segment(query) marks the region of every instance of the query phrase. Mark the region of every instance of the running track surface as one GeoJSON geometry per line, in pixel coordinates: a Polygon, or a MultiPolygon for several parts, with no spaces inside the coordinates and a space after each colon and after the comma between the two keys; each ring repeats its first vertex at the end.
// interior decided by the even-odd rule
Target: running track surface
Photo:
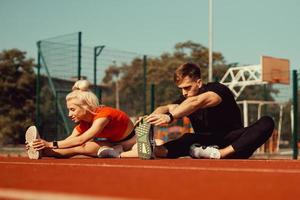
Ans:
{"type": "Polygon", "coordinates": [[[249,200],[260,199],[265,200],[300,199],[300,162],[293,160],[219,160],[191,159],[187,158],[179,159],[142,160],[136,159],[102,159],[90,158],[58,159],[44,158],[40,160],[32,160],[20,157],[0,157],[0,199],[80,199],[84,200],[91,199],[188,199],[249,200]]]}

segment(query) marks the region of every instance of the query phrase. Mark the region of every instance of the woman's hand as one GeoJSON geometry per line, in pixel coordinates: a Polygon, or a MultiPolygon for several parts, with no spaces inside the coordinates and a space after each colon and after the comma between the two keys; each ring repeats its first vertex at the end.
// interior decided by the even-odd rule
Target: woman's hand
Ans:
{"type": "MultiPolygon", "coordinates": [[[[41,139],[37,139],[33,141],[32,146],[35,150],[41,150],[45,148],[49,148],[51,147],[51,143],[41,139]]],[[[29,149],[30,145],[28,144],[26,144],[26,149],[29,149]]]]}

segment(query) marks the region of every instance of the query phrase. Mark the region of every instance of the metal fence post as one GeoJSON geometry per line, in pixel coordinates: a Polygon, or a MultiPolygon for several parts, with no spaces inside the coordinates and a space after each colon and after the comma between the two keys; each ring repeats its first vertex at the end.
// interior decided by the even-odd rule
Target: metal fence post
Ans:
{"type": "Polygon", "coordinates": [[[36,125],[38,128],[39,129],[41,124],[40,123],[40,117],[41,119],[40,112],[40,74],[41,62],[41,58],[40,47],[41,41],[39,41],[37,42],[38,52],[38,59],[37,68],[36,85],[36,125]]]}
{"type": "Polygon", "coordinates": [[[151,84],[151,114],[154,110],[155,108],[155,85],[153,84],[151,84]]]}
{"type": "Polygon", "coordinates": [[[82,47],[81,49],[82,45],[82,34],[80,31],[78,34],[78,80],[82,79],[81,78],[81,53],[82,53],[81,51],[82,47]]]}
{"type": "Polygon", "coordinates": [[[298,121],[298,75],[296,70],[293,70],[293,113],[294,117],[293,130],[293,137],[292,141],[293,147],[293,159],[297,159],[298,157],[298,121]]]}
{"type": "Polygon", "coordinates": [[[147,113],[147,98],[146,100],[147,92],[147,57],[145,54],[143,57],[143,79],[144,93],[143,91],[144,96],[143,101],[144,99],[144,106],[143,111],[145,116],[147,113]]]}
{"type": "Polygon", "coordinates": [[[98,90],[97,83],[97,58],[101,53],[105,46],[103,44],[102,46],[98,46],[94,47],[94,92],[99,99],[101,103],[102,95],[102,93],[101,86],[98,90]]]}

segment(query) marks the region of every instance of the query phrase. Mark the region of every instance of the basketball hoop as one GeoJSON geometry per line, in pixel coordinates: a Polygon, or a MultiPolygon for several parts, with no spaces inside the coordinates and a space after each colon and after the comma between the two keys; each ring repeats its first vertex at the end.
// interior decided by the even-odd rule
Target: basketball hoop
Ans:
{"type": "Polygon", "coordinates": [[[262,56],[261,59],[262,73],[262,77],[263,81],[265,81],[269,83],[288,84],[289,84],[290,80],[290,71],[289,60],[280,58],[276,58],[267,56],[262,56]]]}
{"type": "Polygon", "coordinates": [[[280,78],[278,77],[273,77],[272,79],[272,83],[280,83],[280,78]]]}

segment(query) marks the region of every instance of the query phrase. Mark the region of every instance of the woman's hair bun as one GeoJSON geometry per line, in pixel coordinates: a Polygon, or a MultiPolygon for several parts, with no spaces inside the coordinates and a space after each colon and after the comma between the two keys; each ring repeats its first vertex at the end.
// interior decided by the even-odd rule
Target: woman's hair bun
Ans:
{"type": "Polygon", "coordinates": [[[72,88],[73,92],[75,90],[87,91],[91,90],[88,88],[90,88],[90,84],[89,81],[85,80],[79,80],[75,82],[72,88]]]}

